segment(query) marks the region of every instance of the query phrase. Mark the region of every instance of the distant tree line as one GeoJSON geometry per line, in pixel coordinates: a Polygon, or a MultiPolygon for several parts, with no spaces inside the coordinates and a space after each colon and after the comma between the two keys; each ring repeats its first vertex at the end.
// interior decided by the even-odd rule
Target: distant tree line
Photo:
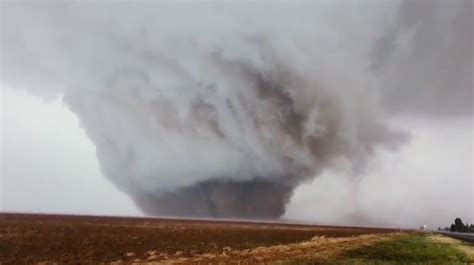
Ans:
{"type": "Polygon", "coordinates": [[[474,224],[470,224],[470,226],[467,222],[466,224],[463,223],[461,218],[457,217],[454,221],[454,222],[450,227],[446,227],[443,229],[439,228],[438,230],[442,230],[446,231],[455,232],[474,233],[474,224]]]}

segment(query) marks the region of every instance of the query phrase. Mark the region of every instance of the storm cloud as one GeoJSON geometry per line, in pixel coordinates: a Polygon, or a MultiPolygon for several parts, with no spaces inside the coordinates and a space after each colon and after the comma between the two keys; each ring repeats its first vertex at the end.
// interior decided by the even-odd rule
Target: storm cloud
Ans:
{"type": "Polygon", "coordinates": [[[438,12],[443,3],[419,4],[430,8],[412,8],[408,1],[375,5],[351,3],[206,4],[128,3],[105,2],[69,3],[2,3],[2,82],[18,89],[24,89],[45,99],[61,96],[69,109],[77,115],[84,129],[94,144],[103,174],[132,198],[142,210],[151,215],[271,218],[282,216],[295,188],[319,175],[325,169],[349,168],[348,176],[356,178],[364,172],[365,166],[378,149],[395,150],[410,138],[405,129],[391,126],[390,117],[401,111],[432,113],[441,106],[454,115],[469,113],[468,95],[472,95],[472,62],[463,54],[472,50],[472,37],[464,35],[473,11],[464,11],[472,2],[466,1],[452,2],[448,11],[438,12]],[[448,34],[441,26],[453,28],[448,34]],[[436,44],[430,40],[442,36],[436,44]],[[454,95],[446,104],[446,95],[454,95]],[[447,87],[457,87],[455,94],[447,87]],[[428,93],[434,99],[425,99],[428,93]]]}

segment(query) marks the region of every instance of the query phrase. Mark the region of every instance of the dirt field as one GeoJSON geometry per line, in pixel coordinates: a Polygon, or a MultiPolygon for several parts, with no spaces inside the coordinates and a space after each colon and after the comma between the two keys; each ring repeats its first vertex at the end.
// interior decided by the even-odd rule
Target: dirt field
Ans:
{"type": "MultiPolygon", "coordinates": [[[[2,264],[16,263],[21,264],[45,262],[72,263],[123,262],[143,261],[168,263],[197,263],[220,262],[231,263],[236,258],[253,263],[259,261],[249,258],[255,256],[255,251],[262,253],[275,253],[268,260],[274,260],[279,255],[283,257],[292,252],[282,253],[281,245],[295,245],[302,241],[313,242],[320,240],[339,242],[338,246],[342,246],[351,240],[359,240],[354,235],[390,233],[395,230],[346,227],[329,227],[267,223],[159,219],[76,216],[40,215],[0,214],[0,260],[2,264]]],[[[374,236],[366,239],[375,240],[381,236],[374,236]]]]}

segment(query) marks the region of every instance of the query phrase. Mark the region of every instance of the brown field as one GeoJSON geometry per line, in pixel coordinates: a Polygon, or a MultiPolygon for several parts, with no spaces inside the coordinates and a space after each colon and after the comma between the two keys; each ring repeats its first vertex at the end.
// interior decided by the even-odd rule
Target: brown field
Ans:
{"type": "Polygon", "coordinates": [[[250,264],[271,262],[282,260],[286,257],[309,253],[304,249],[311,248],[320,254],[329,251],[334,251],[346,245],[359,244],[384,239],[384,234],[396,232],[400,230],[375,228],[335,227],[277,223],[164,219],[51,215],[0,214],[0,264],[27,264],[44,262],[71,263],[92,263],[107,262],[128,263],[133,262],[178,263],[213,263],[233,263],[250,264]]]}

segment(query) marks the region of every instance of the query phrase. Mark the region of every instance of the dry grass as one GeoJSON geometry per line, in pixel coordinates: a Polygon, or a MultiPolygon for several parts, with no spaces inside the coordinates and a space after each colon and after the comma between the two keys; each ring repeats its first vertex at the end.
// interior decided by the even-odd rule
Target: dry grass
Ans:
{"type": "MultiPolygon", "coordinates": [[[[363,235],[341,238],[327,238],[323,236],[318,236],[309,241],[293,244],[281,245],[242,250],[233,250],[229,247],[223,248],[222,253],[196,255],[192,257],[184,257],[179,255],[169,256],[164,260],[153,262],[153,259],[146,260],[151,264],[299,264],[304,262],[310,260],[312,264],[321,263],[328,263],[332,260],[338,259],[338,256],[350,249],[362,246],[368,246],[383,241],[392,239],[399,234],[372,234],[370,235],[363,235]]],[[[144,262],[138,260],[136,262],[144,262]]]]}

